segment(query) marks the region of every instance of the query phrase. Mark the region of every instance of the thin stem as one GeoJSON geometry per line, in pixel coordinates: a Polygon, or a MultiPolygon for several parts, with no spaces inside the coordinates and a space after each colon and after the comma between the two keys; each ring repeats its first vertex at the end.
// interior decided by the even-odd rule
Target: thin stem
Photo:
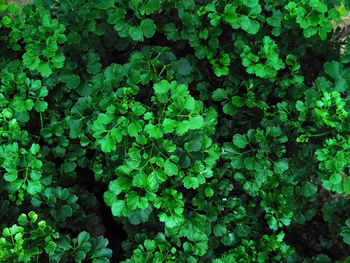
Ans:
{"type": "Polygon", "coordinates": [[[40,116],[40,121],[41,127],[43,130],[44,125],[43,124],[43,119],[41,111],[39,114],[40,116]]]}
{"type": "Polygon", "coordinates": [[[159,153],[165,157],[166,159],[170,159],[155,145],[152,141],[152,143],[156,149],[157,149],[159,153]]]}
{"type": "Polygon", "coordinates": [[[27,181],[28,177],[28,172],[29,168],[27,166],[25,173],[25,181],[27,181]]]}
{"type": "Polygon", "coordinates": [[[250,152],[254,152],[257,150],[255,148],[241,153],[238,154],[243,155],[250,152]]]}
{"type": "Polygon", "coordinates": [[[164,70],[166,69],[167,65],[164,65],[162,69],[158,75],[157,77],[160,77],[164,70]]]}
{"type": "Polygon", "coordinates": [[[327,132],[316,134],[309,135],[308,137],[317,137],[329,134],[330,133],[332,132],[329,131],[327,132]]]}

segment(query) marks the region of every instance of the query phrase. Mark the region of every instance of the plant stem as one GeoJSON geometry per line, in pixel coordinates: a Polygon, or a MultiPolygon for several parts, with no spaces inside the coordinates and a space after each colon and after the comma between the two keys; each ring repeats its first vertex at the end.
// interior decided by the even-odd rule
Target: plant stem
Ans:
{"type": "Polygon", "coordinates": [[[44,126],[43,123],[43,119],[41,111],[39,114],[40,116],[40,120],[41,128],[45,127],[44,126]]]}

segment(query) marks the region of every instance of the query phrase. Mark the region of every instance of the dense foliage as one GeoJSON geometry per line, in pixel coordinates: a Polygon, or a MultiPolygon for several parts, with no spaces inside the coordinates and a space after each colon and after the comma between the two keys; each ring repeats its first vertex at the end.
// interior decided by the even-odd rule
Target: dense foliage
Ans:
{"type": "Polygon", "coordinates": [[[338,0],[204,0],[39,0],[23,8],[0,1],[0,262],[123,262],[127,263],[194,262],[230,263],[237,262],[349,262],[350,224],[350,42],[338,38],[333,26],[350,10],[349,3],[338,0]]]}

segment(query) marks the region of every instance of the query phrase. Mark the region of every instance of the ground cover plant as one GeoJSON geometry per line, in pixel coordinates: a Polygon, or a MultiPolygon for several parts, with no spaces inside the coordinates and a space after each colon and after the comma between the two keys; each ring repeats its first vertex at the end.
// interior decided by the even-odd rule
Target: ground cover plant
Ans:
{"type": "Polygon", "coordinates": [[[83,262],[102,263],[111,262],[140,263],[177,262],[196,263],[269,262],[306,263],[349,262],[350,228],[350,44],[333,25],[340,22],[350,8],[349,2],[337,0],[211,0],[38,0],[24,8],[0,1],[0,262],[83,262]]]}

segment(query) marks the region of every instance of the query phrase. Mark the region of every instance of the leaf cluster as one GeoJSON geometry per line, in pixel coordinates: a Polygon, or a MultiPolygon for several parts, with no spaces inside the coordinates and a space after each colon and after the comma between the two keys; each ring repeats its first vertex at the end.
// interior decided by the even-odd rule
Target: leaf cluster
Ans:
{"type": "Polygon", "coordinates": [[[350,97],[348,93],[350,80],[350,41],[338,39],[332,23],[339,23],[350,7],[347,1],[333,0],[277,0],[199,1],[123,0],[69,1],[36,0],[23,8],[0,1],[0,214],[0,262],[133,262],[289,262],[347,262],[347,247],[350,243],[350,217],[349,212],[350,172],[350,97]],[[109,225],[108,220],[124,228],[125,236],[108,227],[103,236],[95,233],[102,225],[109,225]],[[300,244],[308,244],[310,253],[300,249],[300,244]],[[310,226],[322,229],[317,237],[310,226]]]}

